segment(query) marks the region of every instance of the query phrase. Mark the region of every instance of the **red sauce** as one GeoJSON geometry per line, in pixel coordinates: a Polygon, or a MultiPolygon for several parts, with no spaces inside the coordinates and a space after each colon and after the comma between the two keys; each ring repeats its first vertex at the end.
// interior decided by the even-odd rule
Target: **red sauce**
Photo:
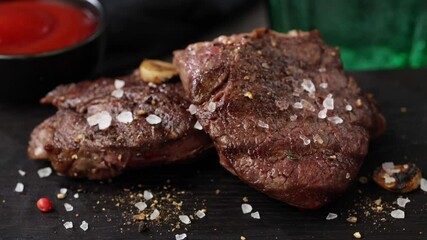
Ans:
{"type": "Polygon", "coordinates": [[[98,18],[92,13],[87,10],[76,7],[65,3],[48,1],[21,0],[15,1],[0,2],[0,54],[10,55],[25,54],[32,54],[50,51],[60,49],[80,42],[92,35],[96,30],[98,23],[98,18]]]}

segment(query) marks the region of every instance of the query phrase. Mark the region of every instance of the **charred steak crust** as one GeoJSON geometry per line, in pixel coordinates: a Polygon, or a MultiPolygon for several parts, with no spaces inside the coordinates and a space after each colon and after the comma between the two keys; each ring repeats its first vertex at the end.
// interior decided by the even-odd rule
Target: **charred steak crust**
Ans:
{"type": "Polygon", "coordinates": [[[204,130],[210,135],[219,154],[221,164],[232,173],[251,186],[272,197],[298,207],[312,209],[321,207],[345,191],[355,177],[367,153],[370,137],[381,133],[385,126],[385,121],[371,95],[362,93],[355,81],[344,74],[338,50],[325,44],[317,31],[305,32],[293,31],[287,34],[282,34],[259,28],[251,33],[220,37],[211,42],[194,43],[183,50],[174,52],[174,63],[179,69],[181,80],[190,99],[198,108],[196,115],[204,130]],[[324,108],[324,102],[328,95],[326,116],[319,113],[324,108]],[[334,101],[332,110],[330,100],[334,101]]]}
{"type": "Polygon", "coordinates": [[[126,168],[136,168],[156,164],[168,163],[187,159],[208,148],[211,144],[209,139],[203,131],[194,129],[195,119],[187,110],[190,103],[183,98],[183,88],[179,82],[156,85],[149,85],[139,80],[139,72],[135,70],[134,74],[119,79],[125,80],[124,95],[120,98],[115,98],[111,94],[114,89],[114,80],[106,78],[58,87],[42,99],[42,103],[51,103],[59,108],[58,112],[35,128],[31,136],[28,152],[31,159],[49,159],[56,171],[68,176],[79,177],[86,177],[92,179],[103,179],[117,176],[126,168]],[[112,118],[111,126],[104,130],[99,130],[98,126],[89,126],[86,118],[100,111],[108,111],[112,118]],[[115,118],[123,111],[129,111],[133,113],[133,121],[129,123],[121,123],[115,118]],[[153,114],[161,118],[161,123],[152,125],[146,120],[148,114],[153,114]]]}

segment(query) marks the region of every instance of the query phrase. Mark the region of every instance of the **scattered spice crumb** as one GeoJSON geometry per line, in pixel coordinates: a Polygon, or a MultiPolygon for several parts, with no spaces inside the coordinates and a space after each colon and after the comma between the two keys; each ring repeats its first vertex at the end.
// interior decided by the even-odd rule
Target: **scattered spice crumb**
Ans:
{"type": "Polygon", "coordinates": [[[346,220],[348,222],[353,223],[357,223],[357,219],[358,221],[357,217],[353,216],[349,216],[346,220]]]}

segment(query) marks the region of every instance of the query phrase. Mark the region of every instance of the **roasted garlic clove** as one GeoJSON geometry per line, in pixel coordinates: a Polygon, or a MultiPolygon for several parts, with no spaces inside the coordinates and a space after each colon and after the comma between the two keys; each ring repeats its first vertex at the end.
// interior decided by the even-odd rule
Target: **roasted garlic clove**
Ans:
{"type": "Polygon", "coordinates": [[[175,66],[170,63],[157,60],[153,60],[147,59],[140,64],[140,71],[141,79],[145,82],[149,82],[157,84],[160,84],[178,74],[177,70],[176,70],[175,66]]]}
{"type": "Polygon", "coordinates": [[[392,192],[403,193],[411,192],[419,187],[420,181],[422,177],[420,169],[413,163],[409,163],[400,165],[395,165],[391,162],[386,162],[388,163],[383,163],[382,167],[377,168],[374,172],[373,176],[373,180],[380,186],[385,189],[392,192]]]}

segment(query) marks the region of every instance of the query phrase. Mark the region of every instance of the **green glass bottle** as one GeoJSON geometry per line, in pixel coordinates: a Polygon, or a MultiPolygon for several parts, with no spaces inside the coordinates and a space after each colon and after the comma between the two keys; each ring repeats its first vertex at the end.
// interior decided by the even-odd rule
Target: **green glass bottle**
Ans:
{"type": "Polygon", "coordinates": [[[422,0],[269,0],[269,10],[271,27],[277,31],[286,32],[293,29],[309,30],[319,29],[328,44],[339,46],[345,69],[352,70],[386,69],[397,68],[418,68],[427,66],[427,0],[422,0]]]}

